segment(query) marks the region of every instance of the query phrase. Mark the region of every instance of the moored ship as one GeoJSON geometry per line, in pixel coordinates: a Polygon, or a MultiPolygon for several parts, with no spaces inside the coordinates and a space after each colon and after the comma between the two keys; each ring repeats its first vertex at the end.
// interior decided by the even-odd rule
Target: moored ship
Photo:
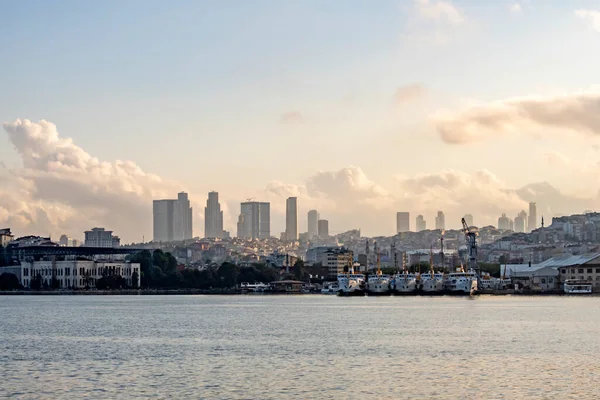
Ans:
{"type": "Polygon", "coordinates": [[[382,273],[380,266],[380,256],[378,253],[377,258],[377,269],[376,273],[368,278],[367,287],[367,293],[370,295],[385,295],[390,294],[390,276],[382,273]]]}

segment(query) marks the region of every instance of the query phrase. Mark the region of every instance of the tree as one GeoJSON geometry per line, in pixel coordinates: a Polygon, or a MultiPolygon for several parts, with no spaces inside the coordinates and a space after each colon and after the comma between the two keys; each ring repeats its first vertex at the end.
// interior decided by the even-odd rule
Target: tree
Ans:
{"type": "Polygon", "coordinates": [[[118,275],[110,275],[108,276],[103,276],[102,278],[98,279],[96,283],[96,287],[101,290],[114,289],[121,289],[127,286],[126,280],[122,276],[118,275]]]}
{"type": "Polygon", "coordinates": [[[53,289],[59,289],[60,287],[60,281],[54,276],[52,276],[50,284],[50,287],[53,289]]]}
{"type": "Polygon", "coordinates": [[[131,277],[132,285],[131,285],[133,289],[138,289],[138,285],[139,275],[137,271],[138,270],[134,271],[131,277]]]}
{"type": "Polygon", "coordinates": [[[22,287],[20,284],[16,275],[11,273],[2,273],[0,276],[0,290],[12,290],[21,289],[22,287]]]}
{"type": "Polygon", "coordinates": [[[169,252],[167,252],[166,254],[165,252],[166,263],[164,269],[163,267],[163,272],[168,275],[170,274],[174,274],[177,270],[178,263],[175,257],[169,252]]]}
{"type": "Polygon", "coordinates": [[[240,269],[237,265],[225,262],[219,267],[218,271],[218,275],[220,279],[221,287],[229,288],[234,286],[237,284],[240,271],[240,269]]]}
{"type": "Polygon", "coordinates": [[[39,273],[34,277],[32,278],[30,284],[30,288],[33,290],[41,290],[42,286],[42,278],[40,274],[39,273]]]}
{"type": "Polygon", "coordinates": [[[298,259],[295,263],[293,267],[293,271],[294,277],[297,280],[303,280],[304,276],[304,264],[302,260],[298,259]]]}

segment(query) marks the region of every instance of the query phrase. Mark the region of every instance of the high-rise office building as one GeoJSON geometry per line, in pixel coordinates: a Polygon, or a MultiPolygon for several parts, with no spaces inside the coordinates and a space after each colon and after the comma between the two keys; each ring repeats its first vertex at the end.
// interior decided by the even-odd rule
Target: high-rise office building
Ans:
{"type": "Polygon", "coordinates": [[[418,215],[416,219],[416,231],[418,232],[426,230],[426,222],[424,219],[423,215],[418,215]]]}
{"type": "Polygon", "coordinates": [[[266,202],[243,202],[241,205],[241,212],[238,221],[238,237],[257,239],[265,239],[270,237],[270,203],[266,202]]]}
{"type": "Polygon", "coordinates": [[[223,222],[223,212],[220,205],[218,197],[218,192],[208,192],[207,204],[205,208],[205,232],[204,236],[208,238],[220,238],[224,237],[223,222]]]}
{"type": "Polygon", "coordinates": [[[318,226],[319,214],[317,210],[310,210],[308,213],[308,239],[311,240],[316,237],[318,236],[318,226]]]}
{"type": "Polygon", "coordinates": [[[410,230],[410,224],[409,220],[410,216],[409,212],[397,212],[396,221],[397,229],[397,233],[405,232],[409,232],[410,230]]]}
{"type": "Polygon", "coordinates": [[[271,234],[270,229],[270,202],[259,202],[259,239],[266,239],[270,238],[271,234]]]}
{"type": "Polygon", "coordinates": [[[286,240],[293,241],[298,240],[298,216],[297,197],[289,197],[286,201],[286,233],[285,231],[286,240]]]}
{"type": "Polygon", "coordinates": [[[466,223],[469,227],[474,226],[473,217],[471,214],[467,214],[462,218],[464,218],[466,223]]]}
{"type": "Polygon", "coordinates": [[[537,207],[535,202],[530,202],[529,205],[529,213],[527,230],[530,232],[536,229],[537,229],[537,207]]]}
{"type": "Polygon", "coordinates": [[[517,217],[515,217],[514,222],[514,231],[517,232],[522,233],[526,232],[526,228],[527,214],[523,209],[522,211],[518,213],[517,217]]]}
{"type": "Polygon", "coordinates": [[[445,228],[445,216],[443,212],[442,211],[438,211],[435,220],[435,228],[440,230],[444,230],[445,228]]]}
{"type": "Polygon", "coordinates": [[[181,192],[176,200],[153,200],[153,220],[154,242],[160,242],[179,241],[192,239],[193,235],[192,212],[187,193],[181,192]]]}
{"type": "Polygon", "coordinates": [[[324,239],[328,238],[329,236],[329,231],[328,220],[324,220],[320,219],[319,221],[318,219],[318,234],[319,238],[324,239]]]}
{"type": "Polygon", "coordinates": [[[499,230],[506,230],[510,229],[510,220],[506,215],[505,213],[502,213],[501,217],[498,218],[498,222],[497,226],[499,230]]]}

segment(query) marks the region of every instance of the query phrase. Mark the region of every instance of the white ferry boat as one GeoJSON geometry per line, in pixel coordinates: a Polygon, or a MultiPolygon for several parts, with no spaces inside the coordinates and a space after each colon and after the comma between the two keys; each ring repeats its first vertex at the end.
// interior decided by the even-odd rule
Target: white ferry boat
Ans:
{"type": "Polygon", "coordinates": [[[460,272],[456,272],[445,275],[443,282],[443,288],[445,293],[459,295],[471,295],[476,293],[478,289],[478,279],[476,273],[472,270],[466,272],[461,270],[460,272]]]}
{"type": "Polygon", "coordinates": [[[344,296],[361,296],[365,294],[366,288],[365,278],[364,274],[355,274],[353,268],[350,268],[348,273],[338,274],[338,294],[344,296]]]}
{"type": "Polygon", "coordinates": [[[369,276],[367,284],[367,293],[370,295],[382,295],[390,293],[390,276],[385,274],[381,274],[381,271],[378,271],[375,275],[369,276]]]}
{"type": "Polygon", "coordinates": [[[420,274],[420,288],[424,294],[441,294],[443,291],[443,279],[444,275],[441,273],[436,273],[430,272],[432,273],[420,274]]]}
{"type": "Polygon", "coordinates": [[[251,293],[254,292],[261,293],[267,291],[270,287],[270,286],[261,282],[253,283],[244,282],[240,284],[241,291],[243,292],[247,292],[251,293]]]}
{"type": "Polygon", "coordinates": [[[410,273],[406,272],[397,274],[395,275],[393,280],[394,292],[398,294],[414,294],[417,290],[417,277],[414,273],[410,273]]]}
{"type": "MultiPolygon", "coordinates": [[[[433,247],[430,250],[430,272],[428,273],[420,274],[418,285],[419,288],[423,293],[428,295],[441,294],[443,293],[443,273],[435,273],[434,266],[433,251],[433,247]]],[[[442,265],[443,263],[443,252],[442,254],[442,265]]],[[[443,250],[443,240],[442,242],[442,252],[443,250]]]]}
{"type": "Polygon", "coordinates": [[[592,294],[592,283],[587,281],[577,280],[565,280],[563,288],[565,294],[592,294]]]}
{"type": "Polygon", "coordinates": [[[380,267],[380,256],[381,255],[377,254],[377,271],[372,275],[368,276],[367,287],[367,293],[370,295],[385,295],[390,293],[390,276],[388,275],[382,274],[380,267]]]}

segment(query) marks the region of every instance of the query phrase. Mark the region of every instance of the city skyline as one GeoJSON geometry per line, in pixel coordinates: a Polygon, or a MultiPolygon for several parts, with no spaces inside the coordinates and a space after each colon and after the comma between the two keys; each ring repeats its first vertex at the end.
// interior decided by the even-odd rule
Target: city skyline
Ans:
{"type": "MultiPolygon", "coordinates": [[[[125,243],[152,239],[152,201],[185,191],[192,200],[194,236],[203,236],[205,198],[211,189],[220,192],[224,230],[235,233],[240,201],[254,197],[270,203],[270,235],[285,231],[285,199],[297,196],[299,216],[318,209],[330,222],[331,234],[357,228],[366,236],[391,235],[396,231],[395,212],[423,215],[431,228],[438,210],[444,210],[446,229],[459,228],[462,215],[473,214],[478,226],[495,225],[503,212],[512,219],[531,202],[537,202],[537,220],[600,209],[600,181],[594,172],[600,158],[600,129],[595,122],[600,89],[595,85],[600,58],[594,50],[600,36],[593,17],[600,7],[589,1],[503,3],[421,0],[346,3],[339,5],[317,2],[242,4],[237,8],[218,3],[185,1],[141,7],[111,2],[71,7],[38,2],[33,10],[19,2],[0,6],[5,22],[0,50],[13,56],[0,77],[0,122],[4,123],[0,138],[0,227],[10,227],[14,233],[80,237],[91,226],[104,226],[117,232],[125,243]],[[149,30],[146,36],[131,29],[136,22],[149,30]],[[355,29],[375,20],[381,29],[355,29]],[[260,24],[252,17],[269,16],[260,24]],[[119,13],[106,12],[119,5],[119,13]],[[303,157],[290,158],[290,150],[303,157]],[[217,47],[214,36],[223,38],[217,47]]],[[[306,217],[298,218],[298,232],[307,232],[306,217]]]]}

